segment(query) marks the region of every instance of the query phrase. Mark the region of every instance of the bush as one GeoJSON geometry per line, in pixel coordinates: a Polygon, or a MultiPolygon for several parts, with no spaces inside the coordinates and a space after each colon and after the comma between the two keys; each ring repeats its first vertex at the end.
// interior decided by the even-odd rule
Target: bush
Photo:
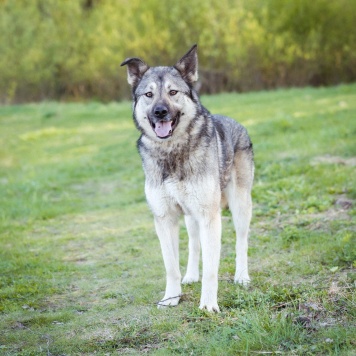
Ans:
{"type": "Polygon", "coordinates": [[[325,85],[354,81],[356,77],[356,37],[354,29],[356,9],[356,2],[345,0],[302,0],[294,1],[272,0],[239,1],[223,0],[170,1],[146,0],[117,1],[113,0],[75,0],[68,2],[52,0],[0,0],[0,39],[1,47],[0,66],[1,79],[0,88],[0,102],[16,102],[46,99],[75,99],[91,98],[108,101],[128,97],[125,70],[118,66],[127,56],[140,56],[150,64],[172,64],[195,43],[199,44],[201,79],[201,93],[212,93],[223,91],[245,91],[290,86],[325,85]]]}

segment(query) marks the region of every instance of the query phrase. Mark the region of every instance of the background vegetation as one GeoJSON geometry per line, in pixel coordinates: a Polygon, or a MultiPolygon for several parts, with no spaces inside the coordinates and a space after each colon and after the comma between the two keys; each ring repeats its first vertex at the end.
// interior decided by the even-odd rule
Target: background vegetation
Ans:
{"type": "Polygon", "coordinates": [[[127,56],[140,56],[150,64],[172,64],[195,43],[199,44],[201,76],[201,93],[211,93],[222,91],[242,91],[290,86],[323,85],[354,81],[356,77],[356,2],[351,0],[238,0],[197,0],[193,1],[129,0],[74,0],[68,1],[46,0],[0,0],[0,102],[10,103],[48,99],[76,99],[91,98],[107,101],[127,97],[126,71],[118,66],[127,56]]]}
{"type": "MultiPolygon", "coordinates": [[[[356,84],[328,88],[283,90],[267,92],[205,96],[201,99],[211,111],[235,117],[247,127],[254,143],[256,175],[253,192],[254,210],[249,247],[251,286],[247,289],[234,285],[234,230],[229,211],[223,213],[223,234],[218,297],[221,313],[210,315],[198,309],[201,283],[184,286],[182,302],[175,308],[157,310],[155,303],[163,297],[165,283],[164,266],[151,215],[145,201],[143,172],[135,144],[138,134],[132,121],[130,103],[47,103],[0,107],[0,355],[116,355],[120,354],[189,355],[355,355],[356,282],[355,187],[356,84]]],[[[181,270],[184,275],[187,258],[187,232],[181,225],[181,270]]]]}

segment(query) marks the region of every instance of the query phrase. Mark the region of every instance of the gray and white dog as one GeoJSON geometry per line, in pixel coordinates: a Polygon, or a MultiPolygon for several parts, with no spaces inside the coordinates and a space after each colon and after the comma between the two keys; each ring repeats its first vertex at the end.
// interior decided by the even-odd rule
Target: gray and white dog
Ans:
{"type": "Polygon", "coordinates": [[[134,121],[141,135],[138,141],[138,149],[142,159],[146,179],[145,184],[145,192],[148,203],[153,213],[156,231],[160,241],[166,272],[166,290],[163,299],[158,303],[159,307],[177,305],[181,296],[181,275],[179,265],[179,218],[183,213],[189,237],[189,253],[187,270],[182,283],[190,283],[199,281],[199,259],[201,245],[203,266],[200,308],[218,312],[219,308],[217,301],[218,277],[221,243],[221,206],[227,203],[231,211],[236,231],[236,263],[235,282],[245,284],[250,281],[247,262],[248,234],[252,211],[251,193],[254,171],[252,144],[245,128],[231,118],[211,114],[203,107],[193,86],[198,78],[197,46],[195,45],[172,67],[150,67],[139,58],[128,58],[121,65],[128,65],[128,81],[132,88],[134,121]]]}

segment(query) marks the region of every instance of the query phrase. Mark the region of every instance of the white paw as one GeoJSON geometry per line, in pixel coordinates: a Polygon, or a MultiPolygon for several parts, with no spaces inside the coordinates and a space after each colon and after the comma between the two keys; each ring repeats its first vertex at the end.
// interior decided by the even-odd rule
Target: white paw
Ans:
{"type": "Polygon", "coordinates": [[[182,284],[188,284],[192,283],[200,281],[199,280],[199,274],[196,275],[192,274],[186,274],[183,279],[182,282],[182,284]]]}
{"type": "Polygon", "coordinates": [[[203,293],[200,300],[200,304],[199,308],[203,310],[205,309],[206,310],[209,312],[220,312],[219,305],[218,307],[217,301],[217,297],[215,293],[203,293]]]}
{"type": "Polygon", "coordinates": [[[248,275],[246,276],[241,277],[243,276],[236,277],[235,275],[234,282],[244,286],[248,286],[250,283],[250,279],[248,275]]]}
{"type": "Polygon", "coordinates": [[[209,312],[214,312],[219,313],[220,311],[219,307],[217,303],[213,304],[207,304],[209,303],[203,304],[201,303],[199,307],[202,310],[207,310],[209,312]]]}
{"type": "Polygon", "coordinates": [[[162,309],[164,308],[173,306],[177,306],[180,300],[181,295],[177,295],[179,296],[168,297],[166,296],[159,302],[157,304],[158,309],[162,309]]]}

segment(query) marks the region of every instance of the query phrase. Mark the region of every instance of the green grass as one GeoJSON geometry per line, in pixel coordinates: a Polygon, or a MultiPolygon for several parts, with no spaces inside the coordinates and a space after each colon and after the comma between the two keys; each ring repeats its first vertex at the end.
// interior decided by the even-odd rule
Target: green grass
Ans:
{"type": "MultiPolygon", "coordinates": [[[[234,263],[234,233],[230,213],[224,210],[222,255],[219,276],[219,296],[220,314],[211,314],[198,310],[201,283],[182,287],[184,295],[178,307],[157,311],[155,304],[163,295],[165,280],[163,263],[151,216],[146,204],[143,190],[144,178],[135,143],[138,136],[131,119],[130,102],[106,105],[94,102],[85,104],[48,103],[0,107],[0,353],[6,355],[104,355],[149,353],[156,355],[179,354],[199,355],[308,354],[352,355],[355,351],[355,319],[356,241],[355,237],[356,161],[356,84],[332,88],[295,89],[237,95],[231,94],[203,97],[204,104],[213,112],[232,116],[248,128],[255,147],[256,176],[253,193],[254,211],[250,237],[250,274],[253,282],[248,289],[233,285],[234,263]]],[[[187,233],[182,223],[181,236],[181,264],[183,273],[187,260],[187,233]]]]}

